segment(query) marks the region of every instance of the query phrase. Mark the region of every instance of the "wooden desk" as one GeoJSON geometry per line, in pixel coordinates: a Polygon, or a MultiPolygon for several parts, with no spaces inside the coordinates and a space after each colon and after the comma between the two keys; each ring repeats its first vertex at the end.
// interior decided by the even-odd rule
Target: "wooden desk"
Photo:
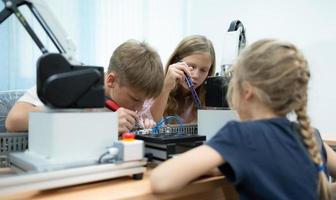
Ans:
{"type": "Polygon", "coordinates": [[[336,141],[330,140],[324,140],[324,143],[325,141],[328,145],[332,146],[336,145],[336,141]]]}
{"type": "Polygon", "coordinates": [[[233,186],[227,182],[227,181],[223,176],[211,177],[205,177],[192,183],[182,190],[174,194],[160,195],[155,195],[151,193],[149,182],[149,177],[151,170],[148,170],[144,175],[143,180],[134,180],[129,177],[125,177],[116,179],[86,184],[43,191],[39,191],[22,194],[18,194],[10,197],[5,197],[5,199],[22,199],[45,200],[63,200],[74,199],[78,200],[97,199],[101,200],[122,199],[135,199],[140,200],[144,199],[148,200],[161,199],[182,199],[186,200],[203,199],[238,199],[238,195],[235,191],[233,186]]]}

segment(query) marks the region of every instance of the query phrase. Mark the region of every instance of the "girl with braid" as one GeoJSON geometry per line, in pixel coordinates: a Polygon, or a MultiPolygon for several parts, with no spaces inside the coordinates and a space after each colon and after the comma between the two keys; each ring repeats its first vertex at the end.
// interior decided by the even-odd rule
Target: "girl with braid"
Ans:
{"type": "Polygon", "coordinates": [[[228,98],[231,107],[237,111],[242,121],[232,121],[228,123],[207,143],[169,160],[163,163],[152,172],[151,179],[151,185],[153,192],[160,193],[176,191],[180,189],[191,181],[215,168],[226,176],[234,185],[241,199],[331,199],[331,185],[326,178],[330,175],[336,177],[336,157],[334,152],[322,142],[320,135],[311,125],[307,112],[307,92],[310,75],[307,62],[301,53],[293,44],[276,40],[261,40],[253,44],[241,54],[233,67],[233,75],[229,85],[228,98]],[[297,118],[296,122],[289,121],[287,117],[288,113],[294,113],[297,118]]]}

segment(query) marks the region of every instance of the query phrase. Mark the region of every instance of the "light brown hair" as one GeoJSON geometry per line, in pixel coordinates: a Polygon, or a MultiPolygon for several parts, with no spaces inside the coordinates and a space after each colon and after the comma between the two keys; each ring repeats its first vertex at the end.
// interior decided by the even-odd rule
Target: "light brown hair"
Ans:
{"type": "Polygon", "coordinates": [[[159,55],[154,49],[144,42],[139,42],[135,40],[128,40],[116,48],[110,60],[108,68],[108,73],[115,72],[118,76],[120,86],[128,86],[136,89],[140,91],[145,93],[148,98],[154,98],[158,96],[162,90],[164,77],[163,66],[159,55]]]}
{"type": "MultiPolygon", "coordinates": [[[[185,57],[195,54],[204,53],[209,53],[211,58],[211,65],[208,74],[208,76],[214,75],[215,71],[216,61],[214,48],[212,42],[204,36],[200,35],[192,35],[183,39],[178,45],[170,57],[166,65],[165,72],[166,74],[170,65],[181,61],[185,57]]],[[[178,114],[179,109],[179,105],[185,100],[181,96],[181,85],[178,84],[176,88],[172,90],[169,96],[167,105],[164,114],[165,116],[178,114]]],[[[195,90],[196,91],[200,99],[202,106],[206,105],[205,104],[205,89],[203,84],[195,90]]],[[[196,112],[196,109],[194,108],[193,112],[196,112]]],[[[191,100],[193,102],[191,97],[190,101],[191,100]]]]}
{"type": "MultiPolygon", "coordinates": [[[[233,67],[233,75],[229,85],[228,100],[231,106],[235,104],[235,97],[241,90],[243,81],[247,81],[256,88],[256,95],[260,101],[275,112],[278,116],[284,116],[293,111],[296,113],[297,119],[300,129],[300,134],[312,160],[316,166],[322,166],[323,162],[313,129],[310,124],[310,120],[307,113],[308,89],[308,84],[310,77],[310,73],[307,62],[303,55],[293,44],[276,40],[261,40],[253,44],[242,52],[233,67]]],[[[327,178],[323,171],[319,171],[318,178],[318,194],[319,199],[331,199],[327,178]]]]}

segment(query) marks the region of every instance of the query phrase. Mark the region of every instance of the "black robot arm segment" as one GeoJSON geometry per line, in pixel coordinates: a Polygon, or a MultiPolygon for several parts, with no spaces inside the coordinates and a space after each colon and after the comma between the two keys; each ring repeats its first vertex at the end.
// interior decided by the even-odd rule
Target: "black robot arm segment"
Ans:
{"type": "Polygon", "coordinates": [[[37,93],[42,102],[50,107],[63,108],[87,108],[104,107],[104,75],[103,68],[101,67],[74,66],[69,63],[65,57],[60,54],[53,54],[51,53],[42,55],[37,62],[37,93]]]}
{"type": "MultiPolygon", "coordinates": [[[[32,3],[31,3],[25,0],[3,0],[5,7],[1,13],[0,22],[1,23],[5,20],[13,13],[14,13],[20,22],[29,34],[41,51],[43,53],[48,53],[47,49],[45,47],[38,37],[29,24],[26,19],[23,15],[18,8],[19,6],[23,5],[27,5],[33,13],[32,6],[33,8],[32,3]]],[[[35,16],[36,18],[36,16],[34,13],[35,16]]]]}
{"type": "MultiPolygon", "coordinates": [[[[2,0],[4,3],[5,7],[0,13],[0,24],[8,18],[11,14],[15,14],[17,18],[40,49],[42,53],[48,53],[47,49],[44,46],[23,15],[18,8],[19,7],[23,5],[29,6],[28,7],[32,13],[44,30],[45,32],[48,36],[59,52],[60,53],[67,53],[65,49],[58,39],[54,33],[48,25],[46,21],[35,6],[32,0],[2,0]]],[[[43,6],[44,5],[42,2],[38,2],[43,6]]]]}
{"type": "Polygon", "coordinates": [[[0,24],[8,18],[12,13],[12,12],[5,8],[6,9],[3,9],[0,13],[0,24]]]}
{"type": "Polygon", "coordinates": [[[12,8],[13,8],[13,6],[17,7],[27,3],[26,1],[22,0],[12,0],[10,1],[6,0],[2,0],[4,4],[5,8],[0,12],[0,24],[8,18],[14,11],[12,8]]]}

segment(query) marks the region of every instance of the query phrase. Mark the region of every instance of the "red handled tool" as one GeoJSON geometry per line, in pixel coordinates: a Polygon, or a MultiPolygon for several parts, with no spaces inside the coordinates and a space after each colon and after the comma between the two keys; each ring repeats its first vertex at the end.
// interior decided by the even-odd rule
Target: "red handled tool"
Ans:
{"type": "MultiPolygon", "coordinates": [[[[106,107],[112,111],[114,112],[118,110],[120,107],[117,103],[110,99],[107,99],[105,102],[105,107],[106,107]]],[[[135,126],[139,128],[143,128],[143,127],[137,120],[135,123],[135,126]]]]}
{"type": "Polygon", "coordinates": [[[105,106],[109,109],[115,112],[116,111],[121,107],[117,104],[117,103],[110,99],[107,99],[105,102],[105,106]]]}

